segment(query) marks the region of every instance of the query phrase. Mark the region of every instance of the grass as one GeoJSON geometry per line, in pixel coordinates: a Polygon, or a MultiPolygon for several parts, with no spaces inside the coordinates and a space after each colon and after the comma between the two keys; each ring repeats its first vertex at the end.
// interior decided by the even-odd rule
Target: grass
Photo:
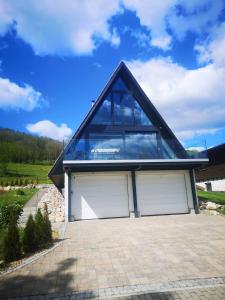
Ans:
{"type": "Polygon", "coordinates": [[[35,189],[23,189],[24,193],[24,195],[19,195],[17,194],[17,190],[8,191],[0,194],[0,204],[9,204],[16,203],[14,202],[21,204],[23,207],[29,199],[37,192],[37,189],[33,188],[35,189]]]}
{"type": "Polygon", "coordinates": [[[225,192],[210,192],[202,191],[198,191],[198,197],[203,201],[210,201],[218,204],[225,205],[225,192]]]}
{"type": "Polygon", "coordinates": [[[41,164],[32,164],[12,163],[8,163],[7,166],[7,174],[5,175],[0,176],[0,181],[7,182],[10,184],[10,182],[22,179],[23,180],[27,179],[30,184],[31,179],[32,180],[37,181],[38,179],[38,183],[44,184],[48,183],[52,183],[48,176],[47,176],[52,166],[53,165],[41,164]]]}

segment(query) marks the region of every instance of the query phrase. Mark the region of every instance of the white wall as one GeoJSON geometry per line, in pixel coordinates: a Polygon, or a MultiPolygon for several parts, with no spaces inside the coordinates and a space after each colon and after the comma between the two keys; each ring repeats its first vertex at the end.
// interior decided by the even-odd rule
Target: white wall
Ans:
{"type": "MultiPolygon", "coordinates": [[[[225,191],[225,179],[219,179],[221,180],[217,180],[207,181],[207,182],[211,182],[212,187],[212,191],[225,191]]],[[[206,190],[206,181],[205,182],[201,182],[195,183],[198,185],[202,187],[206,190]]]]}

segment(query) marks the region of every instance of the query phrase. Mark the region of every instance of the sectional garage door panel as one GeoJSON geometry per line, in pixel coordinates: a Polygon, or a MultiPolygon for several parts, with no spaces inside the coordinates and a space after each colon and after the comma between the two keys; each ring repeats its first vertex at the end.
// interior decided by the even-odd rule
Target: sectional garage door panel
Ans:
{"type": "Polygon", "coordinates": [[[137,174],[137,193],[139,208],[141,215],[153,215],[166,214],[183,213],[187,213],[188,211],[187,196],[185,182],[185,178],[184,174],[180,173],[174,173],[165,174],[143,173],[137,174]]]}
{"type": "Polygon", "coordinates": [[[76,220],[85,219],[107,218],[114,217],[122,217],[129,216],[128,200],[127,181],[127,175],[82,175],[80,176],[75,176],[73,184],[73,188],[72,205],[71,210],[76,220]]]}

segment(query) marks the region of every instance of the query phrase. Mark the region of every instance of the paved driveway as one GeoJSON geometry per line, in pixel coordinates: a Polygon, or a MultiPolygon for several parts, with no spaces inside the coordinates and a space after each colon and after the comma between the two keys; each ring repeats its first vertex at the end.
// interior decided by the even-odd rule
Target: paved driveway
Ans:
{"type": "Polygon", "coordinates": [[[68,292],[75,291],[87,291],[107,288],[127,286],[143,286],[192,279],[219,277],[225,277],[225,217],[200,215],[179,215],[175,216],[166,216],[148,217],[136,219],[117,219],[82,221],[68,224],[64,241],[61,245],[35,262],[2,278],[0,282],[0,295],[6,295],[10,296],[68,292]]]}

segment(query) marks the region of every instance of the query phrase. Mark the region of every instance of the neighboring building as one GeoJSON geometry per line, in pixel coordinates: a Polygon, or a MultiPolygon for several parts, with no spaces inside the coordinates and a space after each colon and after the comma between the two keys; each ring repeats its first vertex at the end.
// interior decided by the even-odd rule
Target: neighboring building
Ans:
{"type": "Polygon", "coordinates": [[[198,169],[196,172],[196,177],[197,185],[203,187],[205,190],[210,191],[225,191],[225,144],[221,144],[221,145],[216,146],[207,150],[207,155],[209,159],[209,163],[206,167],[198,169]]]}
{"type": "Polygon", "coordinates": [[[68,221],[86,219],[137,216],[188,213],[192,210],[198,211],[198,205],[195,190],[194,168],[204,165],[209,160],[205,159],[190,158],[185,150],[148,98],[123,62],[122,62],[116,70],[97,100],[73,137],[55,163],[48,176],[60,190],[64,188],[65,200],[65,216],[68,221]]]}

